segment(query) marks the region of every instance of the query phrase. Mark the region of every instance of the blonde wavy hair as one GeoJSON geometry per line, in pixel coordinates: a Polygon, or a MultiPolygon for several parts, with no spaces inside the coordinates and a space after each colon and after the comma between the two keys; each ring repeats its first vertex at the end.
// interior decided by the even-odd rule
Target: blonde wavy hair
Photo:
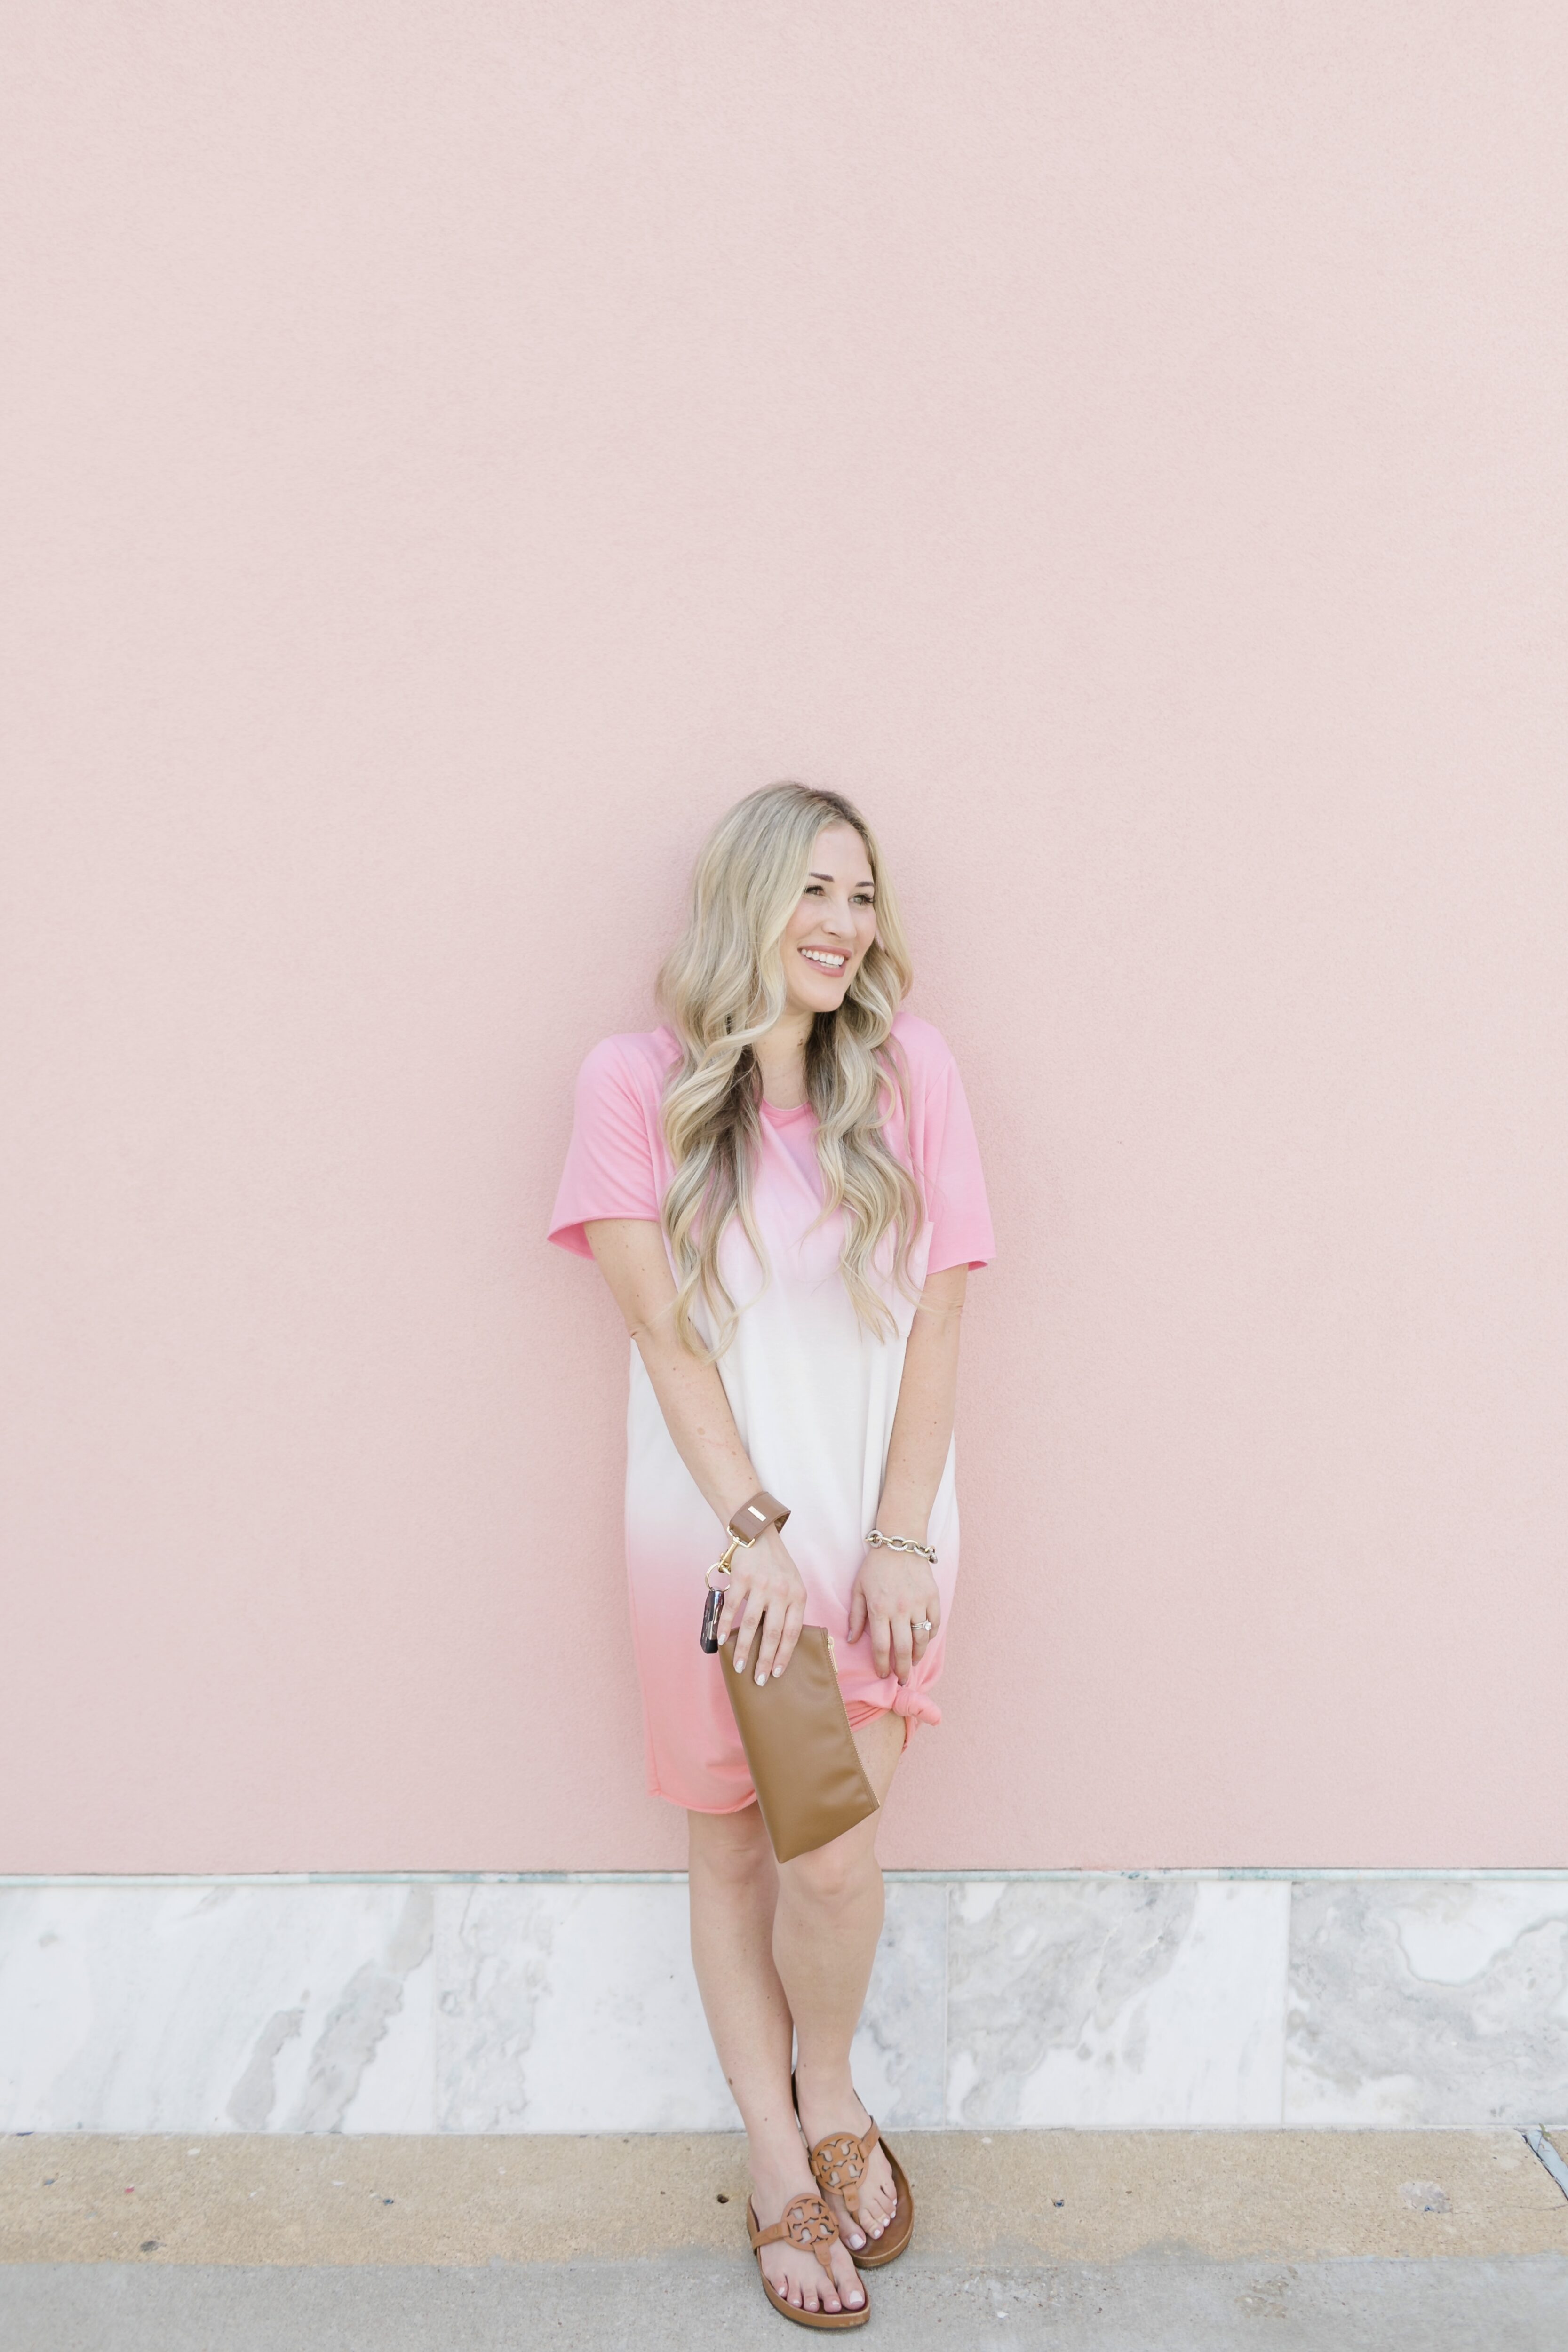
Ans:
{"type": "Polygon", "coordinates": [[[753,1046],[786,1009],[782,940],[806,884],[814,845],[824,826],[851,826],[864,844],[875,885],[876,934],[837,1012],[817,1014],[805,1053],[808,1097],[817,1118],[816,1148],[824,1180],[823,1220],[841,1209],[846,1219],[840,1269],[861,1324],[879,1337],[890,1336],[895,1321],[873,1278],[890,1234],[892,1279],[911,1297],[908,1258],[924,1215],[916,1181],[884,1139],[883,1122],[906,1088],[891,1024],[911,982],[911,967],[895,902],[871,830],[854,805],[837,794],[787,781],[765,787],[743,798],[716,826],[698,860],[686,929],[658,974],[658,996],[681,1051],[663,1097],[663,1126],[676,1169],[662,1210],[677,1272],[676,1325],[682,1344],[709,1361],[724,1353],[740,1314],[719,1270],[719,1245],[731,1218],[738,1217],[766,1277],[766,1260],[752,1213],[751,1177],[759,1139],[761,1081],[753,1046]],[[716,1337],[709,1348],[693,1312],[700,1299],[716,1337]]]}

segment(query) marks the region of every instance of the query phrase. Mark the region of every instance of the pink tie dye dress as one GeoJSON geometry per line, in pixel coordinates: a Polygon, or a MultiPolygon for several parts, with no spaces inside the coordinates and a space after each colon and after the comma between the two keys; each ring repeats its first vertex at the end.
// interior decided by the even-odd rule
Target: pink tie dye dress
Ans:
{"type": "MultiPolygon", "coordinates": [[[[879,1341],[858,1319],[839,1273],[842,1214],[818,1224],[823,1193],[810,1106],[782,1111],[763,1103],[752,1201],[768,1265],[765,1279],[737,1219],[721,1242],[721,1267],[742,1314],[719,1370],[743,1442],[763,1486],[792,1507],[785,1539],[808,1589],[806,1620],[833,1633],[842,1690],[855,1721],[883,1709],[932,1723],[960,1551],[953,1453],[951,1447],[929,1526],[942,1606],[942,1626],[906,1688],[877,1674],[868,1635],[847,1642],[847,1608],[879,1496],[914,1305],[889,1281],[882,1286],[898,1330],[879,1341]]],[[[723,1532],[677,1453],[635,1343],[630,1349],[626,1526],[633,1631],[644,1702],[649,1790],[692,1810],[724,1813],[745,1807],[754,1795],[722,1680],[722,1663],[698,1647],[706,1569],[722,1546],[723,1532]]],[[[659,1108],[678,1046],[665,1029],[607,1038],[588,1055],[578,1080],[573,1133],[549,1239],[586,1257],[585,1223],[605,1218],[657,1221],[672,1172],[659,1108]]],[[[910,1259],[915,1288],[942,1268],[986,1264],[994,1249],[976,1140],[955,1064],[939,1032],[915,1015],[900,1013],[893,1032],[907,1074],[908,1116],[897,1107],[885,1131],[919,1181],[926,1218],[910,1259]]]]}

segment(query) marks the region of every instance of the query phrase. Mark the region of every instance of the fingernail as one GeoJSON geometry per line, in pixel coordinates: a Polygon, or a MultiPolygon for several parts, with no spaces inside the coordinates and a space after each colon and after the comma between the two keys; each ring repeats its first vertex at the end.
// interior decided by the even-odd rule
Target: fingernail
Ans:
{"type": "Polygon", "coordinates": [[[763,1686],[768,1678],[766,1670],[761,1670],[756,1674],[755,1680],[758,1686],[763,1686]]]}
{"type": "Polygon", "coordinates": [[[784,1669],[782,1665],[776,1665],[773,1670],[773,1676],[776,1678],[783,1675],[784,1669]]]}

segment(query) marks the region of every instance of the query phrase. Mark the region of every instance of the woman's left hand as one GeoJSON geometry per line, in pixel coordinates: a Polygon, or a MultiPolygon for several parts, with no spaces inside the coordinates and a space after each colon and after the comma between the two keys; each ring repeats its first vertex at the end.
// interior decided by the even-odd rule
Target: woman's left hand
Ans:
{"type": "Polygon", "coordinates": [[[933,1567],[916,1552],[893,1552],[879,1547],[867,1550],[851,1594],[847,1638],[855,1643],[869,1624],[873,1657],[879,1677],[895,1672],[900,1685],[905,1685],[941,1624],[941,1605],[933,1567]]]}

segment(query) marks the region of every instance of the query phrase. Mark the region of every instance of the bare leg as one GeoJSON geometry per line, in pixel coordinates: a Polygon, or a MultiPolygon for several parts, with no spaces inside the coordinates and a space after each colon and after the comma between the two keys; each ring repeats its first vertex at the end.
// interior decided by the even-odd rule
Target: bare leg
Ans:
{"type": "MultiPolygon", "coordinates": [[[[771,2226],[795,2195],[816,2193],[790,2097],[792,2017],[772,1954],[779,1874],[755,1804],[734,1815],[689,1813],[691,1940],[695,1968],[712,2038],[747,2132],[755,2210],[759,2225],[771,2226]]],[[[833,2284],[813,2253],[778,2242],[762,2251],[764,2272],[776,2292],[804,2309],[859,2308],[865,2291],[843,2246],[836,2248],[833,2284]]]]}
{"type": "MultiPolygon", "coordinates": [[[[884,1916],[883,1883],[874,1847],[878,1818],[874,1816],[828,1845],[781,1866],[773,1937],[773,1958],[795,2024],[801,2122],[809,2146],[835,2132],[864,2132],[869,2119],[852,2088],[849,2049],[863,2007],[884,1916]]],[[[864,1766],[879,1799],[886,1796],[902,1750],[904,1725],[901,1717],[883,1715],[855,1733],[864,1766]]],[[[890,2169],[879,2148],[874,2149],[859,2190],[859,2210],[868,2234],[878,2238],[894,2213],[895,2198],[890,2169]]],[[[829,2200],[851,2246],[865,2242],[840,2200],[829,2200]]]]}

